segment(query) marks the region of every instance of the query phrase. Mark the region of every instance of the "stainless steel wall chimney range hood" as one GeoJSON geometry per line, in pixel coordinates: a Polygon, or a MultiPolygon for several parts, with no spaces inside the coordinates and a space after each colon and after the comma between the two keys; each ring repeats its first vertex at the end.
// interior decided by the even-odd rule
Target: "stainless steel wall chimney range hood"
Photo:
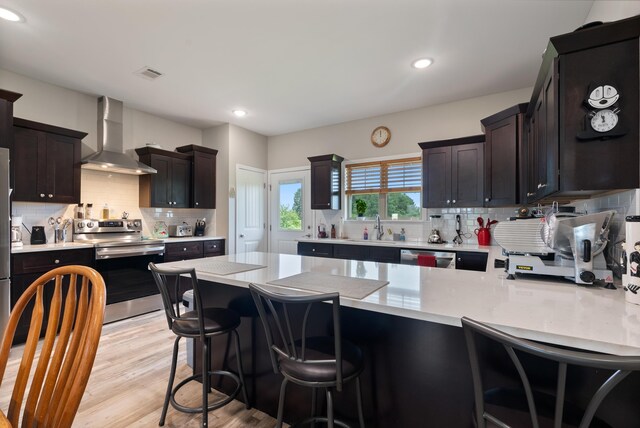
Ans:
{"type": "Polygon", "coordinates": [[[136,175],[149,174],[156,174],[156,170],[124,154],[123,143],[123,102],[105,96],[98,99],[98,118],[97,129],[98,135],[97,152],[81,160],[82,168],[96,170],[136,175]]]}

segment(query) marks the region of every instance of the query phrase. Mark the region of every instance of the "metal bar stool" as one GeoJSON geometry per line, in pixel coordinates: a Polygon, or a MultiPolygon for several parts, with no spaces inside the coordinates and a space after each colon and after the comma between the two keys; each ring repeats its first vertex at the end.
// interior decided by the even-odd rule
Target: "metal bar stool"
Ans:
{"type": "Polygon", "coordinates": [[[159,425],[164,426],[169,401],[176,410],[188,413],[202,413],[202,427],[208,427],[208,411],[214,410],[231,402],[242,391],[246,409],[250,408],[244,382],[239,335],[236,329],[240,324],[240,319],[237,313],[229,309],[223,308],[203,308],[195,269],[162,269],[150,263],[149,268],[161,293],[168,325],[176,337],[174,344],[170,375],[159,425]],[[173,388],[177,362],[179,342],[182,337],[200,339],[202,346],[202,373],[193,375],[183,380],[173,388]],[[211,370],[211,337],[233,333],[235,340],[238,368],[238,375],[224,370],[211,370]],[[188,407],[176,402],[175,395],[179,389],[189,382],[198,378],[202,379],[202,407],[188,407]],[[208,400],[208,394],[211,390],[210,377],[213,375],[224,376],[232,379],[236,385],[235,390],[227,397],[210,404],[208,400]],[[180,286],[181,280],[190,281],[194,296],[194,309],[180,314],[180,286]]]}
{"type": "Polygon", "coordinates": [[[512,409],[528,411],[532,426],[536,428],[540,426],[540,416],[547,416],[541,407],[551,407],[548,417],[553,417],[554,427],[560,427],[566,424],[583,428],[609,426],[594,416],[606,396],[624,379],[631,373],[640,370],[640,356],[616,356],[568,350],[519,338],[500,331],[474,320],[464,317],[461,320],[467,345],[473,379],[475,403],[475,422],[477,427],[486,427],[487,420],[500,427],[510,427],[507,423],[487,411],[486,405],[495,395],[499,388],[485,391],[475,337],[480,336],[488,338],[492,342],[503,346],[514,365],[522,383],[522,390],[506,389],[505,400],[498,400],[499,404],[512,409]],[[603,382],[591,397],[586,409],[580,409],[574,405],[565,401],[565,396],[568,365],[572,365],[614,371],[611,375],[603,382]],[[525,367],[518,355],[528,354],[557,363],[556,395],[547,394],[533,389],[525,367]]]}
{"type": "Polygon", "coordinates": [[[364,368],[363,355],[360,348],[341,338],[339,293],[333,293],[314,295],[286,295],[273,293],[253,284],[248,284],[264,327],[274,373],[281,373],[284,377],[281,385],[276,426],[282,428],[284,402],[287,385],[289,381],[312,388],[312,416],[294,424],[297,426],[315,422],[324,422],[330,428],[336,425],[348,428],[346,423],[334,419],[333,402],[333,390],[342,391],[344,383],[355,380],[356,386],[358,419],[360,428],[364,428],[360,375],[364,368]],[[333,337],[308,337],[307,332],[312,305],[324,302],[330,302],[332,306],[333,337]],[[325,388],[327,404],[327,417],[314,417],[317,398],[317,388],[325,388]],[[302,308],[304,315],[301,323],[295,317],[294,307],[302,308]]]}

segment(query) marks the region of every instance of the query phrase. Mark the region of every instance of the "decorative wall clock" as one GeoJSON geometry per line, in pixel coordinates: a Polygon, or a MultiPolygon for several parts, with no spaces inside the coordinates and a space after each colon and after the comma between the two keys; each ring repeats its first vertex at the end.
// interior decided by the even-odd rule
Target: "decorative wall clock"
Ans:
{"type": "Polygon", "coordinates": [[[374,129],[371,135],[371,143],[375,146],[380,148],[386,146],[389,142],[391,138],[391,133],[389,129],[385,126],[379,126],[374,129]]]}
{"type": "Polygon", "coordinates": [[[617,137],[625,135],[627,131],[619,122],[619,115],[620,109],[618,103],[620,99],[620,94],[617,88],[611,83],[590,83],[587,96],[584,103],[589,111],[585,118],[585,129],[577,134],[577,138],[582,140],[603,139],[617,137]]]}

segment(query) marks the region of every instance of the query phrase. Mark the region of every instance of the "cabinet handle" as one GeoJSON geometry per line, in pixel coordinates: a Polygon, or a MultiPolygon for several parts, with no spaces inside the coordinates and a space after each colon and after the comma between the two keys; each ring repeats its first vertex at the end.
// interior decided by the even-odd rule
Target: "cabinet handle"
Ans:
{"type": "Polygon", "coordinates": [[[485,198],[485,202],[489,202],[490,200],[490,198],[485,198]]]}
{"type": "Polygon", "coordinates": [[[200,204],[197,202],[195,202],[195,205],[197,206],[200,204]]]}
{"type": "Polygon", "coordinates": [[[537,193],[535,192],[530,192],[526,194],[527,197],[532,196],[533,196],[537,193]]]}
{"type": "Polygon", "coordinates": [[[313,247],[312,252],[315,252],[317,250],[314,248],[313,247]]]}
{"type": "Polygon", "coordinates": [[[54,262],[54,264],[59,264],[60,262],[60,260],[59,259],[55,259],[54,262]]]}
{"type": "Polygon", "coordinates": [[[462,258],[457,258],[458,263],[459,262],[462,262],[462,258]]]}
{"type": "Polygon", "coordinates": [[[540,184],[539,187],[541,188],[545,188],[547,185],[545,182],[544,184],[540,184]]]}
{"type": "Polygon", "coordinates": [[[187,251],[187,250],[186,246],[184,249],[183,247],[183,251],[187,251]]]}
{"type": "Polygon", "coordinates": [[[446,203],[449,204],[451,203],[450,200],[447,200],[446,203]]]}
{"type": "Polygon", "coordinates": [[[452,199],[452,203],[455,204],[456,202],[455,198],[453,201],[452,199]]]}
{"type": "Polygon", "coordinates": [[[240,234],[239,236],[240,238],[244,238],[246,236],[244,234],[240,234]]]}
{"type": "Polygon", "coordinates": [[[42,198],[46,197],[45,196],[45,194],[41,193],[40,196],[42,198]]]}
{"type": "Polygon", "coordinates": [[[50,198],[53,198],[53,194],[48,194],[49,199],[50,198]]]}
{"type": "Polygon", "coordinates": [[[542,185],[540,182],[537,186],[537,189],[539,189],[543,186],[542,185]]]}

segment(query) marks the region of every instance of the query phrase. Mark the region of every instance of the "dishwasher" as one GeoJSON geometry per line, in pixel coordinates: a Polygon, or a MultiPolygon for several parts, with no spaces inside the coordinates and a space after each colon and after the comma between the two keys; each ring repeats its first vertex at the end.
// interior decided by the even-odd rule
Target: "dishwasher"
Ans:
{"type": "Polygon", "coordinates": [[[406,249],[401,249],[401,264],[418,265],[418,255],[425,255],[435,257],[437,268],[442,268],[455,269],[456,265],[456,252],[449,252],[428,250],[406,249]]]}

